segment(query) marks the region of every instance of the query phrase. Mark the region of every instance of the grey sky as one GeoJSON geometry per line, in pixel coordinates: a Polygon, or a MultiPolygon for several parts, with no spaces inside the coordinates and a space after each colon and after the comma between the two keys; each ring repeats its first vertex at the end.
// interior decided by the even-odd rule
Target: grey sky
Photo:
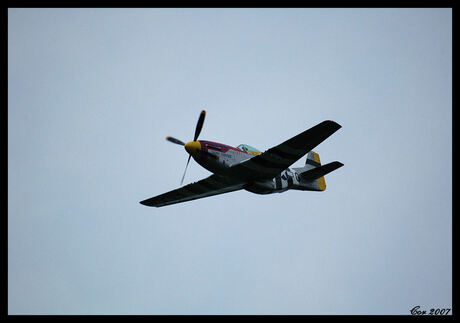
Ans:
{"type": "MultiPolygon", "coordinates": [[[[8,9],[8,314],[409,314],[410,308],[451,308],[452,302],[452,9],[8,9]],[[322,121],[332,119],[343,127],[315,149],[323,163],[339,160],[346,166],[326,176],[327,191],[321,193],[292,191],[264,196],[241,191],[157,209],[140,205],[138,201],[177,188],[188,157],[185,150],[164,140],[167,135],[190,141],[201,108],[208,112],[200,138],[235,145],[246,143],[263,151],[322,121]]],[[[184,182],[188,184],[211,174],[192,160],[184,182]]]]}

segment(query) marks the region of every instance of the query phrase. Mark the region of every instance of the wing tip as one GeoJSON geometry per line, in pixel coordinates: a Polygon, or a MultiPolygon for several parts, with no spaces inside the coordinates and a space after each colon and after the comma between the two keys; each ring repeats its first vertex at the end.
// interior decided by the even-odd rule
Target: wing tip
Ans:
{"type": "Polygon", "coordinates": [[[341,128],[341,125],[336,122],[332,120],[327,120],[323,122],[331,124],[339,128],[341,128]]]}
{"type": "Polygon", "coordinates": [[[148,207],[155,206],[153,205],[150,203],[149,204],[149,199],[141,201],[139,203],[145,206],[150,206],[148,207]]]}

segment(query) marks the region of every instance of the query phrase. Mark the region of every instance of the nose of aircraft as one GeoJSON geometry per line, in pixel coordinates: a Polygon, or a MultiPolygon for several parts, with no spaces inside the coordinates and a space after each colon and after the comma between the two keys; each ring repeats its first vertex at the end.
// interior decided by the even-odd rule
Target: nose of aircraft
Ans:
{"type": "Polygon", "coordinates": [[[185,149],[190,155],[194,155],[198,153],[198,152],[201,148],[201,145],[199,141],[193,141],[186,143],[184,147],[186,148],[185,149]]]}

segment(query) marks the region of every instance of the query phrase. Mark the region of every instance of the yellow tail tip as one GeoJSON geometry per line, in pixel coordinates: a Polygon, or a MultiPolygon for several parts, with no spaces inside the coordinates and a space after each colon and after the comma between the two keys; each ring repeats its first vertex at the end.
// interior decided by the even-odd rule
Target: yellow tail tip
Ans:
{"type": "Polygon", "coordinates": [[[326,184],[324,176],[321,177],[317,179],[318,186],[320,191],[325,191],[326,189],[326,184]]]}
{"type": "Polygon", "coordinates": [[[315,152],[313,152],[314,156],[314,160],[316,163],[321,164],[319,154],[315,152]]]}

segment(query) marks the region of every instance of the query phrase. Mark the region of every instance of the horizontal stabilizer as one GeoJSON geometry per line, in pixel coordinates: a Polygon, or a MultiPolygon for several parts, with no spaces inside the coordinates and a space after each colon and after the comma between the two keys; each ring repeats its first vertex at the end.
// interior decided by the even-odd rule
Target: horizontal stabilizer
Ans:
{"type": "Polygon", "coordinates": [[[324,165],[307,171],[300,174],[301,179],[307,181],[312,181],[321,177],[343,166],[343,164],[337,161],[335,161],[324,165]]]}

